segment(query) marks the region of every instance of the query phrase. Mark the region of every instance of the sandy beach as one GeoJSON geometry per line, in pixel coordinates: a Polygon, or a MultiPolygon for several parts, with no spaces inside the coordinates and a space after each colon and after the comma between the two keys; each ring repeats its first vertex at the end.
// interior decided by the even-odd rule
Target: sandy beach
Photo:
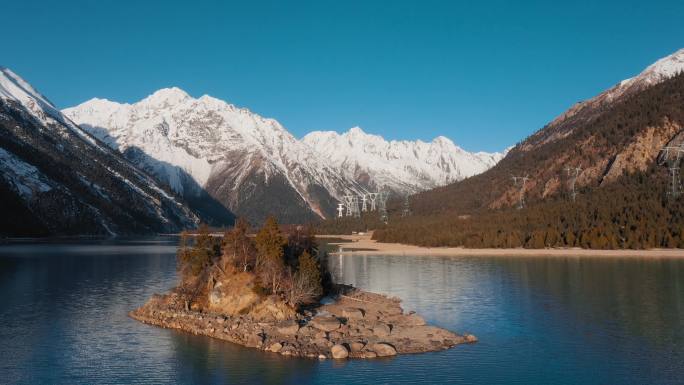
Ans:
{"type": "Polygon", "coordinates": [[[571,248],[525,249],[521,248],[507,249],[472,249],[456,247],[424,247],[394,243],[382,243],[371,239],[372,233],[358,235],[319,235],[318,238],[337,238],[346,240],[348,242],[331,242],[331,244],[339,245],[340,251],[333,254],[350,255],[395,255],[418,256],[495,256],[518,257],[549,257],[553,256],[564,257],[623,257],[646,258],[684,258],[684,249],[660,249],[638,250],[602,250],[571,248]]]}

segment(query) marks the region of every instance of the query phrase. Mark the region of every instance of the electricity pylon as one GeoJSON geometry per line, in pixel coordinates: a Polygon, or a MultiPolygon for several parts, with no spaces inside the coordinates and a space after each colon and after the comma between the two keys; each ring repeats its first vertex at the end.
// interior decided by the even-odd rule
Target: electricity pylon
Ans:
{"type": "Polygon", "coordinates": [[[570,167],[566,167],[566,172],[569,178],[570,178],[569,182],[569,186],[570,194],[572,201],[575,202],[576,198],[576,193],[575,186],[577,177],[579,176],[582,171],[583,170],[579,167],[572,168],[570,167]]]}
{"type": "Polygon", "coordinates": [[[382,191],[377,193],[378,209],[380,216],[380,220],[386,224],[388,223],[388,215],[386,205],[387,201],[389,197],[389,192],[387,191],[382,191]]]}
{"type": "Polygon", "coordinates": [[[520,209],[524,208],[525,204],[524,193],[525,195],[525,188],[526,184],[529,179],[530,178],[526,175],[527,176],[511,176],[515,187],[519,187],[519,202],[518,209],[520,209]]]}
{"type": "Polygon", "coordinates": [[[346,216],[352,216],[353,214],[352,208],[353,200],[353,196],[351,195],[345,195],[344,197],[343,195],[344,202],[346,209],[346,216]]]}
{"type": "Polygon", "coordinates": [[[670,199],[675,199],[681,194],[680,169],[682,159],[684,155],[684,149],[681,144],[678,146],[666,146],[661,151],[662,156],[660,158],[659,165],[667,165],[670,176],[669,187],[667,194],[670,199]]]}
{"type": "Polygon", "coordinates": [[[409,196],[407,195],[406,194],[403,206],[402,217],[406,217],[411,215],[410,205],[409,196]]]}
{"type": "Polygon", "coordinates": [[[361,215],[360,209],[359,206],[359,197],[355,195],[353,196],[352,197],[352,213],[355,218],[359,218],[361,215]]]}
{"type": "Polygon", "coordinates": [[[370,211],[376,211],[377,209],[377,204],[376,206],[377,201],[378,193],[368,193],[368,196],[371,204],[370,211]]]}
{"type": "Polygon", "coordinates": [[[337,211],[338,215],[337,214],[338,218],[339,218],[343,217],[345,206],[343,203],[338,203],[337,211]]]}

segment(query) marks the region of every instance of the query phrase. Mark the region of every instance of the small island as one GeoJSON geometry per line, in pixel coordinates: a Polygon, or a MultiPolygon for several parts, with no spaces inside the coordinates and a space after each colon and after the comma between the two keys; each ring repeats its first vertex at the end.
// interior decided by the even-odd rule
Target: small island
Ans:
{"type": "Polygon", "coordinates": [[[249,225],[242,219],[222,237],[213,236],[204,226],[194,235],[182,234],[178,255],[179,285],[166,294],[156,294],[143,306],[129,313],[131,317],[145,323],[212,337],[286,356],[323,359],[374,358],[447,349],[459,344],[477,342],[476,336],[468,334],[459,335],[441,328],[427,325],[423,318],[413,312],[404,313],[399,299],[364,291],[345,285],[334,284],[321,259],[314,233],[310,228],[294,227],[284,235],[274,218],[269,218],[254,238],[249,235],[249,225]]]}

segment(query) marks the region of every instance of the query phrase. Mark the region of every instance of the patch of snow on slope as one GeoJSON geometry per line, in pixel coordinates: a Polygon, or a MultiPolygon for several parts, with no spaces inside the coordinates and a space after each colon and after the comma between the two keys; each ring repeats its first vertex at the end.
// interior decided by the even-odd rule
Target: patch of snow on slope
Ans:
{"type": "Polygon", "coordinates": [[[28,200],[38,193],[50,191],[56,183],[43,174],[35,167],[25,162],[13,154],[0,147],[0,173],[19,193],[23,199],[28,200]]]}
{"type": "Polygon", "coordinates": [[[67,127],[74,132],[81,138],[101,150],[105,151],[94,139],[62,114],[50,101],[36,90],[27,82],[8,68],[0,67],[0,98],[11,100],[20,104],[44,125],[52,124],[58,122],[67,127]]]}

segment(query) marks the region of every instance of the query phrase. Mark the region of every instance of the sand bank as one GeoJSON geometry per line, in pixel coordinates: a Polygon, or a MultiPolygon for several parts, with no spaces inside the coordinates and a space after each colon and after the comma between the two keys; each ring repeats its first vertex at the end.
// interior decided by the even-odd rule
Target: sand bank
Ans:
{"type": "Polygon", "coordinates": [[[514,257],[622,257],[647,258],[684,258],[684,249],[660,249],[638,250],[598,250],[592,249],[570,248],[526,249],[521,248],[507,249],[471,249],[459,247],[424,247],[394,243],[382,243],[371,239],[372,233],[360,235],[319,235],[319,238],[336,238],[343,239],[348,242],[331,242],[331,244],[339,245],[340,251],[333,254],[350,255],[395,255],[418,256],[491,256],[514,257]]]}

